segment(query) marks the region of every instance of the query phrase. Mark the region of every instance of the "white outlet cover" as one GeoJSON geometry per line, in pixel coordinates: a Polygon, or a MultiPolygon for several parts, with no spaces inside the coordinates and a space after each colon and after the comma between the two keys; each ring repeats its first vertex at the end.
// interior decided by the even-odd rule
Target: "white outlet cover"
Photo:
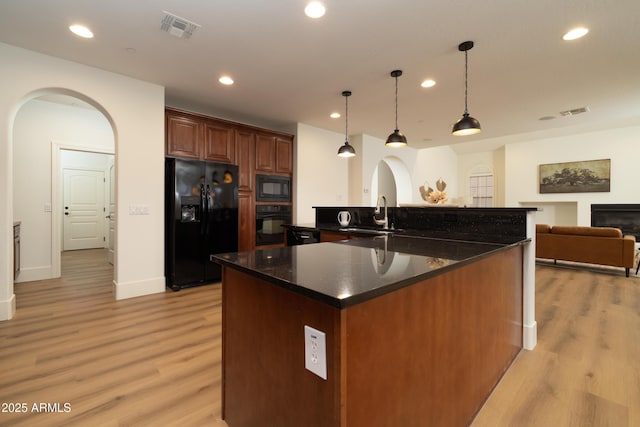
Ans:
{"type": "Polygon", "coordinates": [[[327,379],[326,356],[326,334],[305,324],[304,328],[305,344],[305,368],[317,375],[325,380],[327,379]]]}

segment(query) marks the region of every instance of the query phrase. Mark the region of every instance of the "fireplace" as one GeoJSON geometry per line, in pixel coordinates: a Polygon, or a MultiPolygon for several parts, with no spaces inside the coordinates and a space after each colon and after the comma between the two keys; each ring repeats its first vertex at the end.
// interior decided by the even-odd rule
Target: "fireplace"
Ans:
{"type": "Polygon", "coordinates": [[[621,229],[623,235],[634,235],[637,242],[640,242],[640,204],[591,204],[591,226],[612,227],[621,229]]]}

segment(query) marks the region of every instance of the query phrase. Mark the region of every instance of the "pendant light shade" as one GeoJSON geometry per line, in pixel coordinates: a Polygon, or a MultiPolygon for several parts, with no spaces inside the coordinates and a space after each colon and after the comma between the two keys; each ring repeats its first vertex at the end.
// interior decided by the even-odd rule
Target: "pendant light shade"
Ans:
{"type": "Polygon", "coordinates": [[[390,75],[395,78],[395,129],[393,133],[389,135],[386,141],[385,145],[388,147],[402,147],[407,146],[407,140],[405,136],[399,131],[398,126],[398,77],[402,75],[402,70],[393,70],[390,75]]]}
{"type": "Polygon", "coordinates": [[[345,97],[345,143],[339,148],[338,152],[338,156],[343,157],[352,157],[356,155],[355,150],[352,145],[349,144],[348,137],[348,97],[352,95],[351,91],[343,91],[341,95],[345,97]]]}
{"type": "Polygon", "coordinates": [[[459,121],[455,123],[452,129],[452,134],[457,136],[472,135],[481,132],[481,127],[479,121],[469,115],[467,106],[468,90],[468,52],[474,45],[473,41],[467,41],[462,43],[458,46],[458,50],[465,53],[465,106],[463,116],[459,121]]]}

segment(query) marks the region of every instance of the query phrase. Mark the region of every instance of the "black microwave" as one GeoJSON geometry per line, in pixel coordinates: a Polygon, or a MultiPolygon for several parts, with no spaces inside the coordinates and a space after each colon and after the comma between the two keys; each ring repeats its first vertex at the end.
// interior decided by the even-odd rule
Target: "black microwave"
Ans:
{"type": "Polygon", "coordinates": [[[291,202],[291,181],[289,177],[285,176],[263,175],[256,175],[256,201],[261,202],[291,202]]]}

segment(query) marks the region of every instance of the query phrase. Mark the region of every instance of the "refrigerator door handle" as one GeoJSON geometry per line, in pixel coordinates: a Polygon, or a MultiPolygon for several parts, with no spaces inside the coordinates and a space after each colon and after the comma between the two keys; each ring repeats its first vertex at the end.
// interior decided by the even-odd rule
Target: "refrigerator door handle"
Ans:
{"type": "Polygon", "coordinates": [[[207,211],[213,207],[211,195],[211,190],[209,185],[207,183],[206,190],[206,199],[207,211]]]}
{"type": "Polygon", "coordinates": [[[200,223],[200,235],[204,235],[206,230],[207,216],[207,206],[205,188],[205,184],[200,184],[200,210],[201,214],[200,223]]]}

